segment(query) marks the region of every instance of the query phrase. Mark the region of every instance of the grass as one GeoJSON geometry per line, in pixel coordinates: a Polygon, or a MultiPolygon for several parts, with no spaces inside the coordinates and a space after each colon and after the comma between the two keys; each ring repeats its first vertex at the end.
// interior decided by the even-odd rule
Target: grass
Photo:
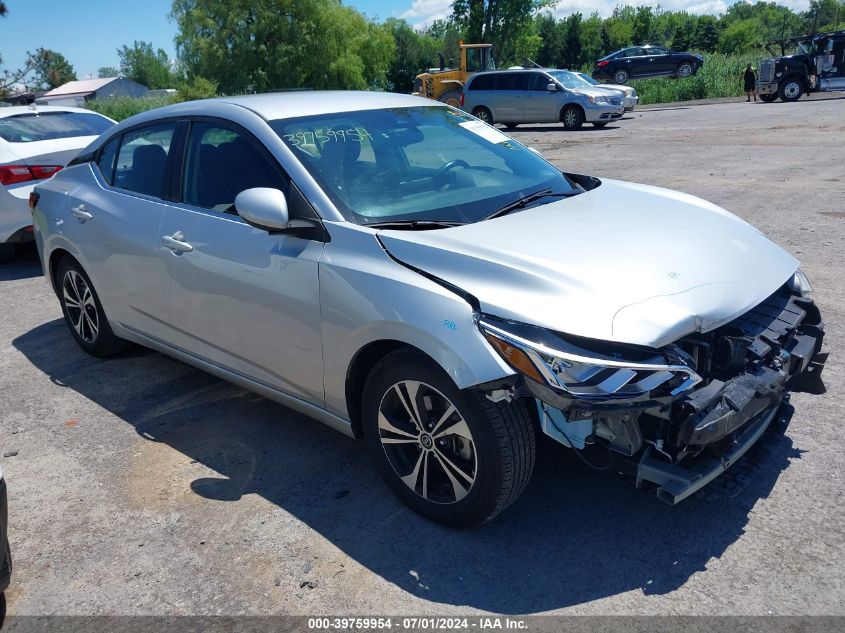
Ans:
{"type": "Polygon", "coordinates": [[[682,79],[675,79],[664,77],[636,80],[629,82],[636,90],[642,105],[714,98],[740,96],[744,95],[742,74],[749,61],[755,68],[759,68],[759,58],[752,54],[746,55],[727,55],[714,53],[704,55],[704,64],[694,76],[682,79]]]}
{"type": "Polygon", "coordinates": [[[152,109],[172,104],[176,102],[175,97],[144,97],[140,98],[124,97],[87,101],[85,107],[92,110],[109,117],[119,122],[133,115],[152,109]]]}

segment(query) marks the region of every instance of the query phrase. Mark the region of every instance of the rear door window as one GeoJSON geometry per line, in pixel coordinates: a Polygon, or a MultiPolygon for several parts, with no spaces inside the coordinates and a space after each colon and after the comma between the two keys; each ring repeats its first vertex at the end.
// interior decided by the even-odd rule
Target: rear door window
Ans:
{"type": "Polygon", "coordinates": [[[475,77],[471,82],[469,86],[469,90],[491,90],[495,89],[495,79],[496,75],[480,75],[475,77]]]}
{"type": "Polygon", "coordinates": [[[496,89],[502,91],[526,91],[528,88],[528,73],[502,73],[497,78],[497,82],[496,89]]]}
{"type": "Polygon", "coordinates": [[[8,142],[17,143],[33,142],[83,136],[98,136],[114,125],[109,119],[94,113],[76,112],[30,112],[6,117],[0,117],[0,138],[8,142]]]}
{"type": "Polygon", "coordinates": [[[122,189],[159,198],[165,198],[167,161],[174,137],[177,124],[175,122],[150,126],[130,131],[124,134],[118,155],[114,172],[113,185],[122,189]]]}

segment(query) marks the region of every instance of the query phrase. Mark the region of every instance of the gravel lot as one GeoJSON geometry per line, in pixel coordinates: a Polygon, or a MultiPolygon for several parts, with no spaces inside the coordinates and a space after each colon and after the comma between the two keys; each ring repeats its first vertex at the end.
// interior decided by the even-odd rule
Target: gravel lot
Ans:
{"type": "Polygon", "coordinates": [[[0,451],[16,455],[1,460],[10,492],[10,535],[16,568],[8,594],[10,614],[438,614],[489,611],[513,614],[845,614],[844,377],[845,298],[845,98],[824,97],[791,104],[727,103],[642,109],[607,128],[568,133],[555,126],[521,126],[513,134],[567,170],[676,188],[709,199],[751,222],[803,260],[828,327],[825,395],[795,394],[795,412],[785,433],[772,433],[728,474],[680,506],[671,508],[616,474],[591,472],[571,457],[543,452],[529,490],[517,504],[491,524],[472,531],[450,531],[420,519],[395,500],[371,468],[362,445],[286,409],[160,355],[140,350],[106,362],[87,357],[76,347],[60,318],[60,309],[33,256],[0,268],[0,392],[3,406],[0,451]]]}

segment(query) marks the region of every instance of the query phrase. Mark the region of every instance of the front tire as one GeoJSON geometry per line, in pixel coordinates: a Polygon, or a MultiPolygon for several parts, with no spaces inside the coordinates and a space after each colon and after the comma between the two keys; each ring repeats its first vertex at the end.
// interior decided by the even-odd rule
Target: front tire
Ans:
{"type": "Polygon", "coordinates": [[[494,123],[491,111],[487,108],[483,106],[479,106],[472,111],[472,115],[484,122],[490,125],[494,123]]]}
{"type": "Polygon", "coordinates": [[[66,323],[78,345],[86,352],[94,356],[103,358],[111,356],[124,350],[129,346],[128,342],[114,335],[95,290],[88,276],[79,264],[73,258],[65,257],[59,264],[56,280],[59,298],[66,323]]]}
{"type": "Polygon", "coordinates": [[[629,75],[627,71],[623,69],[618,69],[620,70],[615,71],[613,75],[613,82],[619,85],[624,85],[628,81],[629,75]]]}
{"type": "Polygon", "coordinates": [[[584,115],[582,110],[578,106],[570,105],[563,110],[561,114],[561,121],[565,129],[569,131],[579,130],[582,126],[584,121],[584,115]]]}
{"type": "Polygon", "coordinates": [[[778,90],[778,94],[781,100],[785,102],[793,102],[799,100],[805,90],[801,82],[797,79],[793,78],[789,78],[779,84],[778,90]]]}
{"type": "Polygon", "coordinates": [[[458,389],[446,373],[420,352],[399,349],[376,363],[366,382],[362,410],[362,426],[367,447],[381,475],[393,492],[415,512],[433,521],[453,527],[475,526],[491,519],[517,499],[529,481],[535,458],[534,430],[526,407],[519,401],[493,403],[477,392],[458,389]]]}
{"type": "Polygon", "coordinates": [[[694,69],[693,65],[689,62],[683,62],[677,67],[676,74],[678,78],[685,78],[690,76],[694,73],[694,69]]]}

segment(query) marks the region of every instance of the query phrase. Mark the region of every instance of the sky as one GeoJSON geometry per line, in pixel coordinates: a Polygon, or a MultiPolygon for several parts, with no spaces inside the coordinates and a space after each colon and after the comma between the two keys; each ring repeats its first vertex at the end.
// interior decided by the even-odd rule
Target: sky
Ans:
{"type": "MultiPolygon", "coordinates": [[[[172,59],[175,55],[174,38],[177,26],[167,18],[172,0],[5,0],[9,13],[5,19],[0,19],[0,55],[4,69],[16,69],[23,65],[27,52],[43,47],[62,53],[72,64],[80,80],[96,75],[99,68],[105,66],[118,66],[119,59],[116,50],[125,44],[130,45],[136,40],[151,41],[155,48],[163,48],[172,59]]],[[[403,18],[413,25],[423,26],[450,14],[452,0],[344,0],[347,5],[353,6],[370,17],[382,20],[391,17],[403,18]]],[[[659,5],[666,10],[686,10],[692,13],[722,13],[734,0],[561,0],[552,11],[561,17],[580,10],[585,16],[597,10],[603,16],[609,15],[617,3],[659,5]]],[[[782,4],[797,10],[807,10],[810,0],[778,0],[782,4]]]]}

